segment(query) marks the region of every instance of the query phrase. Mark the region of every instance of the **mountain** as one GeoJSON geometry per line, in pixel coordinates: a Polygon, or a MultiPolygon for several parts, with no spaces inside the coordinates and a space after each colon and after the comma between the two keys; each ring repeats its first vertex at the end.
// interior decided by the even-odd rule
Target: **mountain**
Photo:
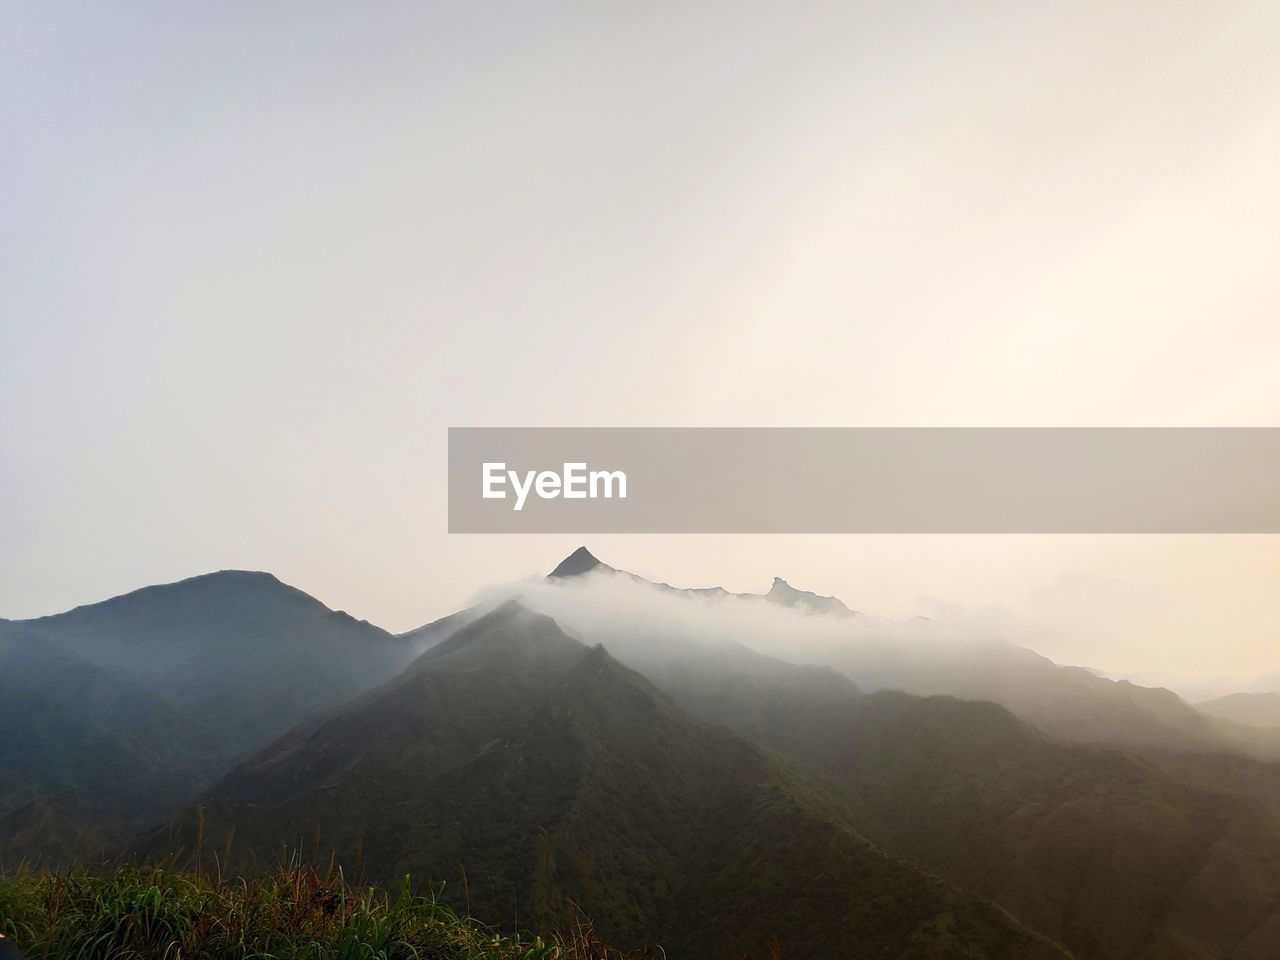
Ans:
{"type": "Polygon", "coordinates": [[[41,796],[0,817],[0,876],[15,872],[20,865],[28,868],[60,870],[89,863],[102,863],[128,839],[128,831],[122,821],[106,821],[96,811],[88,810],[72,795],[48,797],[41,796]]]}
{"type": "Polygon", "coordinates": [[[896,689],[920,695],[945,695],[1000,703],[1029,724],[1053,736],[1075,742],[1196,751],[1234,751],[1265,759],[1280,759],[1280,741],[1202,714],[1168,689],[1144,687],[1125,680],[1115,681],[1083,668],[1060,665],[1032,651],[1007,642],[955,643],[928,623],[916,625],[895,637],[868,638],[827,648],[822,659],[871,690],[896,689]]]}
{"type": "Polygon", "coordinates": [[[1203,713],[1239,724],[1263,727],[1280,727],[1280,693],[1239,693],[1196,704],[1196,708],[1203,713]]]}
{"type": "Polygon", "coordinates": [[[563,578],[577,576],[596,570],[615,571],[612,567],[603,564],[584,546],[580,546],[556,566],[548,576],[552,578],[563,578]]]}
{"type": "MultiPolygon", "coordinates": [[[[825,795],[843,806],[858,831],[885,849],[1003,905],[1022,921],[1086,956],[1109,960],[1161,957],[1202,960],[1224,956],[1262,959],[1280,922],[1280,766],[1223,753],[1192,753],[1183,739],[1178,752],[1133,754],[1070,743],[1045,735],[994,703],[889,692],[863,694],[845,675],[829,668],[793,664],[759,653],[724,635],[751,622],[735,616],[735,602],[698,606],[718,630],[667,603],[640,603],[611,577],[560,584],[552,594],[530,590],[530,599],[566,618],[675,699],[681,708],[769,748],[822,783],[825,795]],[[592,609],[587,594],[603,590],[603,601],[592,609]]],[[[1102,688],[1082,683],[1080,711],[1111,693],[1123,698],[1112,722],[1123,722],[1125,710],[1161,707],[1176,719],[1185,705],[1171,694],[1107,682],[1102,688]]],[[[1061,676],[1074,684],[1085,671],[1065,670],[1061,676]]],[[[1025,650],[1035,671],[1043,660],[1025,650]]]]}
{"type": "Polygon", "coordinates": [[[582,547],[537,589],[520,588],[532,606],[555,617],[563,626],[606,644],[633,644],[638,634],[660,644],[718,642],[726,636],[783,659],[833,667],[866,691],[897,690],[924,696],[943,695],[1000,703],[1029,724],[1049,734],[1069,741],[1172,750],[1229,751],[1268,760],[1280,759],[1280,732],[1262,731],[1201,713],[1169,690],[1110,680],[1083,668],[1060,665],[1030,650],[1004,640],[974,636],[956,636],[947,624],[920,618],[902,624],[854,614],[842,601],[795,588],[778,578],[767,594],[735,594],[720,590],[686,590],[654,582],[601,563],[582,547]]]}
{"type": "Polygon", "coordinates": [[[17,623],[58,642],[65,650],[140,688],[182,704],[229,735],[242,753],[264,745],[314,712],[349,699],[397,674],[415,655],[414,645],[370,624],[324,606],[319,601],[263,572],[225,571],[149,588],[52,616],[17,623]]]}
{"type": "MultiPolygon", "coordinates": [[[[140,825],[190,799],[209,782],[215,769],[223,769],[237,758],[231,744],[216,727],[134,681],[122,679],[68,650],[63,644],[21,624],[0,624],[0,766],[0,816],[38,798],[74,793],[104,817],[127,819],[140,825]]],[[[0,852],[15,853],[0,836],[0,852]]]]}
{"type": "MultiPolygon", "coordinates": [[[[1280,922],[1280,824],[1274,803],[1280,796],[1280,766],[1237,758],[1180,753],[1157,759],[1059,742],[1040,734],[995,704],[883,692],[864,696],[825,725],[808,723],[809,736],[766,740],[796,762],[822,772],[831,792],[849,804],[856,827],[883,848],[999,903],[1029,926],[1063,941],[1080,955],[1103,960],[1158,957],[1176,960],[1267,957],[1280,922]],[[1234,765],[1232,783],[1216,767],[1225,761],[1234,765]]],[[[795,705],[800,718],[812,709],[807,703],[795,705]]]]}
{"type": "Polygon", "coordinates": [[[620,570],[602,562],[591,553],[587,547],[580,546],[556,566],[547,576],[547,581],[566,581],[593,573],[609,575],[677,595],[717,597],[722,596],[735,596],[721,587],[697,588],[677,588],[668,583],[651,581],[626,571],[620,570]]]}
{"type": "Polygon", "coordinates": [[[606,939],[628,948],[660,943],[671,957],[793,957],[1087,957],[1091,960],[1272,960],[1280,929],[1280,764],[1260,761],[1276,731],[1203,714],[1169,692],[1110,681],[1001,641],[951,635],[943,623],[889,624],[778,580],[766,595],[682,589],[614,569],[580,548],[547,576],[395,638],[260,574],[226,573],[128,595],[124,610],[85,608],[45,620],[0,624],[0,869],[25,856],[46,866],[93,859],[135,829],[169,818],[126,843],[127,855],[215,864],[226,875],[259,875],[292,850],[381,883],[445,881],[445,901],[494,924],[552,929],[588,914],[606,939]],[[288,709],[262,710],[271,695],[288,709]]]}
{"type": "Polygon", "coordinates": [[[1146,757],[1054,741],[995,704],[885,692],[865,695],[834,671],[787,664],[759,654],[692,648],[681,658],[667,647],[659,670],[651,662],[645,673],[692,714],[727,726],[806,770],[840,803],[857,830],[885,850],[998,902],[1025,923],[1089,958],[1140,958],[1154,943],[1163,957],[1205,960],[1226,955],[1262,958],[1280,908],[1280,766],[1225,755],[1175,754],[1146,757]]]}
{"type": "Polygon", "coordinates": [[[840,616],[850,616],[854,613],[840,600],[831,596],[822,596],[812,592],[796,589],[779,577],[775,577],[771,588],[764,598],[780,605],[811,612],[840,616]]]}
{"type": "Polygon", "coordinates": [[[426,641],[422,636],[403,639],[341,613],[266,574],[228,571],[149,588],[62,614],[31,620],[0,623],[0,859],[67,863],[101,853],[101,838],[151,825],[193,799],[234,764],[310,716],[336,706],[399,673],[426,641]]]}
{"type": "Polygon", "coordinates": [[[456,631],[474,620],[490,609],[490,605],[479,604],[445,616],[409,631],[397,635],[397,638],[406,644],[418,655],[447,638],[456,631]]]}
{"type": "Polygon", "coordinates": [[[139,841],[133,851],[162,859],[180,851],[245,871],[257,870],[282,848],[302,842],[314,853],[386,882],[411,874],[447,882],[443,897],[488,922],[551,927],[573,921],[580,906],[605,938],[626,947],[660,943],[670,958],[768,956],[771,947],[798,960],[856,953],[868,957],[1064,957],[1068,954],[994,906],[882,854],[850,828],[842,812],[801,776],[741,737],[698,721],[599,646],[587,647],[567,635],[552,621],[511,600],[466,626],[427,652],[401,675],[317,726],[296,731],[243,764],[210,790],[204,803],[139,841]]]}

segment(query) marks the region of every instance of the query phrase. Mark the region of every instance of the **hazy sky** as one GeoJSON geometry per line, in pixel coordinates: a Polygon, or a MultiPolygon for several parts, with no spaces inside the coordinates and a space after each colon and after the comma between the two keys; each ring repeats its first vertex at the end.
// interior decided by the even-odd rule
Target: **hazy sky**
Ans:
{"type": "MultiPolygon", "coordinates": [[[[445,531],[445,429],[451,425],[1280,425],[1280,4],[1264,2],[614,4],[40,3],[7,4],[0,60],[0,616],[33,616],[218,567],[266,568],[331,604],[398,630],[453,610],[483,584],[545,570],[578,543],[563,537],[449,537],[445,531]]],[[[1209,679],[1280,672],[1280,537],[607,537],[590,544],[606,561],[674,582],[762,590],[774,574],[890,617],[957,605],[994,610],[1025,642],[1058,659],[1201,689],[1209,679]]]]}

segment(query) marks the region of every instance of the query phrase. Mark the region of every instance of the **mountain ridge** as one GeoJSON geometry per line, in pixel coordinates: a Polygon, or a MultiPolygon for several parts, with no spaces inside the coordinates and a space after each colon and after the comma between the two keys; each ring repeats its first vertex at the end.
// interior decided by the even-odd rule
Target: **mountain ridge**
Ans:
{"type": "Polygon", "coordinates": [[[870,943],[919,944],[904,956],[1044,958],[1069,956],[1000,910],[880,854],[811,793],[764,752],[726,730],[689,717],[671,698],[598,645],[583,646],[546,618],[512,599],[422,655],[406,672],[310,733],[307,749],[282,749],[273,772],[243,768],[209,790],[201,815],[189,810],[141,840],[133,852],[163,859],[205,840],[227,869],[250,869],[288,837],[318,836],[314,855],[377,867],[376,880],[412,873],[446,881],[445,899],[465,899],[483,920],[553,926],[573,920],[570,903],[579,903],[606,937],[625,946],[660,940],[674,957],[736,957],[777,937],[788,957],[820,957],[857,935],[870,943]],[[874,911],[856,899],[874,889],[881,905],[874,911]],[[315,757],[342,753],[316,771],[315,757]],[[760,886],[775,873],[776,886],[760,886]]]}
{"type": "Polygon", "coordinates": [[[1205,714],[1235,723],[1256,727],[1271,728],[1280,727],[1280,693],[1274,692],[1265,693],[1237,693],[1194,704],[1195,708],[1205,714]]]}
{"type": "MultiPolygon", "coordinates": [[[[1266,760],[1280,760],[1280,731],[1260,730],[1203,714],[1169,690],[1112,680],[1085,669],[1056,663],[1030,649],[1002,640],[961,644],[947,638],[943,626],[928,620],[897,624],[858,615],[838,599],[798,590],[779,577],[773,581],[774,605],[814,615],[814,622],[831,623],[822,649],[808,648],[802,658],[841,671],[863,690],[898,689],[921,696],[940,694],[1001,703],[1027,722],[1054,736],[1076,742],[1197,751],[1227,751],[1266,760]]],[[[712,598],[726,604],[768,601],[769,595],[731,593],[718,588],[687,590],[647,579],[601,562],[583,547],[570,556],[582,570],[571,577],[547,578],[552,585],[578,581],[588,586],[596,575],[670,596],[712,598]],[[595,564],[583,563],[583,554],[595,564]]],[[[572,619],[571,601],[560,610],[564,624],[581,629],[572,619]]]]}

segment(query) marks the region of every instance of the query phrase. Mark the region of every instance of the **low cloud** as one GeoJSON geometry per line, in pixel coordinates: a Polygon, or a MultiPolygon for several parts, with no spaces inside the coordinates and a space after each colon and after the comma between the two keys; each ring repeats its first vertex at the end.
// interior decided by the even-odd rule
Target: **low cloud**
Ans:
{"type": "Polygon", "coordinates": [[[844,667],[850,659],[867,656],[918,657],[943,648],[953,652],[1006,643],[1007,620],[1000,610],[966,610],[954,607],[939,608],[942,618],[917,618],[900,622],[860,613],[848,617],[781,605],[759,595],[673,589],[614,571],[595,571],[583,575],[560,579],[537,578],[485,589],[476,598],[481,602],[493,602],[515,596],[531,608],[554,618],[566,631],[589,643],[600,642],[625,656],[657,652],[673,641],[716,647],[730,642],[793,662],[844,667]]]}

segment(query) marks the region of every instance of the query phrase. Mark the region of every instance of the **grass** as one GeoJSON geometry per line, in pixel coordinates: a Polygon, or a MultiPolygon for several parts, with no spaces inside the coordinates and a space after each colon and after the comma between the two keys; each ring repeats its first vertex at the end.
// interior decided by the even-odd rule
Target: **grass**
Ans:
{"type": "Polygon", "coordinates": [[[199,873],[186,873],[163,868],[126,867],[103,877],[80,871],[67,874],[25,872],[0,880],[0,932],[14,941],[30,960],[412,960],[625,960],[599,942],[585,919],[567,934],[547,937],[499,934],[459,915],[430,895],[414,895],[407,877],[399,893],[348,884],[339,870],[292,864],[260,880],[234,882],[199,873]]]}

